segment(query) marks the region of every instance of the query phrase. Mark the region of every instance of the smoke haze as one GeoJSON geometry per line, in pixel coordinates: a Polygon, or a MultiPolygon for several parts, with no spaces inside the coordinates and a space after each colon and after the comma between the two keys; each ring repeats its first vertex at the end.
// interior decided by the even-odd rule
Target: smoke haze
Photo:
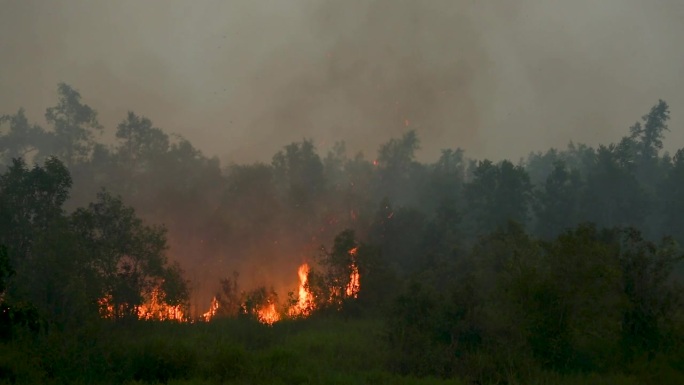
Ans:
{"type": "Polygon", "coordinates": [[[421,159],[434,160],[441,148],[463,147],[471,157],[518,158],[530,151],[565,145],[570,140],[592,144],[617,140],[659,98],[667,100],[674,112],[669,142],[680,148],[684,143],[684,133],[677,129],[684,111],[682,64],[684,49],[679,42],[684,35],[684,2],[673,0],[542,1],[538,0],[511,1],[311,1],[119,1],[115,2],[2,0],[0,22],[0,105],[4,114],[25,106],[30,116],[41,121],[45,108],[56,103],[56,84],[63,81],[79,90],[87,103],[99,111],[101,122],[112,130],[129,109],[149,117],[158,127],[184,136],[200,149],[227,162],[267,161],[283,144],[311,137],[323,152],[342,139],[351,151],[361,150],[372,158],[380,144],[408,129],[416,129],[422,142],[421,159]]]}

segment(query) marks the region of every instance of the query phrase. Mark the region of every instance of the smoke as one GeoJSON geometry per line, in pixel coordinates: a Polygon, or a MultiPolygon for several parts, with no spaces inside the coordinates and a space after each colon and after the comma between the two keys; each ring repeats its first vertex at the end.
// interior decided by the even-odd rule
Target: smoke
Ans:
{"type": "Polygon", "coordinates": [[[683,145],[684,133],[676,131],[678,116],[684,113],[682,64],[684,49],[678,42],[684,35],[684,3],[676,0],[640,1],[636,0],[574,1],[456,1],[360,0],[232,1],[212,0],[189,2],[180,0],[96,2],[73,0],[1,0],[0,23],[0,105],[4,114],[25,106],[31,116],[40,119],[45,108],[55,102],[56,83],[63,81],[80,90],[86,102],[98,110],[104,124],[112,129],[129,109],[150,117],[158,126],[186,137],[207,154],[237,162],[266,160],[285,143],[309,137],[325,152],[335,141],[344,140],[351,151],[362,150],[371,158],[381,143],[409,129],[416,129],[422,141],[421,159],[434,159],[441,148],[463,146],[472,157],[513,158],[573,140],[592,144],[615,140],[659,98],[669,101],[673,111],[671,149],[683,145]]]}

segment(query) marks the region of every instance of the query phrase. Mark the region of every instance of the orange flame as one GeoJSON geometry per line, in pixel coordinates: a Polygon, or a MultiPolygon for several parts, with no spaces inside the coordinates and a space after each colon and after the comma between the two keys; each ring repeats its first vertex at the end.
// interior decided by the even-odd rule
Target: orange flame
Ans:
{"type": "Polygon", "coordinates": [[[212,299],[210,307],[208,311],[204,313],[201,317],[205,322],[209,322],[216,314],[218,310],[219,306],[219,304],[218,300],[215,295],[212,299]]]}
{"type": "Polygon", "coordinates": [[[185,317],[182,309],[180,305],[172,306],[165,303],[163,301],[160,297],[160,291],[155,289],[152,293],[150,300],[138,307],[138,318],[146,320],[167,320],[184,321],[185,317]]]}
{"type": "MultiPolygon", "coordinates": [[[[171,320],[185,322],[187,319],[182,309],[181,305],[172,306],[162,301],[159,289],[154,289],[148,301],[137,307],[137,317],[141,320],[160,320],[158,321],[171,320]]],[[[106,295],[98,300],[99,312],[102,318],[112,319],[116,317],[115,307],[112,301],[112,295],[106,295]]]]}
{"type": "Polygon", "coordinates": [[[270,303],[257,311],[257,317],[258,321],[265,324],[270,325],[280,320],[280,315],[276,309],[275,304],[270,303]]]}
{"type": "Polygon", "coordinates": [[[298,274],[300,282],[298,296],[298,301],[289,311],[290,316],[308,316],[313,308],[314,307],[313,296],[308,287],[308,278],[309,268],[308,264],[304,263],[298,268],[298,274]]]}
{"type": "Polygon", "coordinates": [[[347,297],[358,298],[358,293],[360,289],[359,272],[358,267],[356,264],[356,255],[359,247],[355,247],[349,250],[349,254],[352,258],[352,263],[350,267],[351,270],[349,283],[346,288],[346,293],[347,297]]]}

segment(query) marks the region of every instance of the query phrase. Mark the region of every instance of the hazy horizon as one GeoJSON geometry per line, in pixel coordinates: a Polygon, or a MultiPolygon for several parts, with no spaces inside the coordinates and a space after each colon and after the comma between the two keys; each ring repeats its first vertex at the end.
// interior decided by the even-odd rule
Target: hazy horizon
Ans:
{"type": "Polygon", "coordinates": [[[684,35],[684,2],[662,0],[646,3],[634,0],[580,1],[571,2],[526,0],[521,2],[417,1],[222,1],[187,2],[177,1],[144,1],[94,2],[67,0],[49,2],[0,0],[4,10],[0,18],[1,37],[0,113],[12,113],[24,106],[32,120],[41,121],[45,108],[56,103],[56,85],[63,81],[80,91],[86,103],[98,110],[101,121],[111,132],[129,109],[149,118],[161,129],[184,136],[204,152],[225,162],[266,161],[285,144],[310,137],[323,154],[336,141],[346,141],[349,152],[363,151],[372,157],[380,144],[413,128],[422,140],[420,159],[434,160],[442,148],[463,147],[471,158],[517,159],[532,151],[564,146],[570,141],[592,143],[617,141],[660,98],[670,103],[673,116],[666,144],[668,151],[684,146],[684,132],[678,130],[684,110],[683,47],[675,42],[684,35]]]}

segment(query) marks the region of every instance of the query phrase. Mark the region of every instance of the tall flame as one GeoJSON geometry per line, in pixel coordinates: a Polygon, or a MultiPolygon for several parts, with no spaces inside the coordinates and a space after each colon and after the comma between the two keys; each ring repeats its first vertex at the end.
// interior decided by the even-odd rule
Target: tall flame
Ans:
{"type": "Polygon", "coordinates": [[[356,255],[359,247],[355,247],[349,250],[349,254],[352,258],[352,262],[350,266],[351,271],[349,283],[347,285],[346,289],[346,293],[347,297],[358,298],[358,293],[360,289],[359,272],[358,267],[356,263],[356,255]]]}
{"type": "Polygon", "coordinates": [[[309,267],[306,262],[299,267],[298,272],[300,283],[298,293],[298,301],[289,311],[290,316],[308,316],[313,308],[314,306],[314,298],[308,287],[308,281],[309,267]]]}
{"type": "Polygon", "coordinates": [[[210,307],[208,311],[203,314],[202,314],[201,318],[206,322],[208,322],[215,316],[217,312],[219,307],[219,302],[215,295],[212,299],[210,307]]]}

